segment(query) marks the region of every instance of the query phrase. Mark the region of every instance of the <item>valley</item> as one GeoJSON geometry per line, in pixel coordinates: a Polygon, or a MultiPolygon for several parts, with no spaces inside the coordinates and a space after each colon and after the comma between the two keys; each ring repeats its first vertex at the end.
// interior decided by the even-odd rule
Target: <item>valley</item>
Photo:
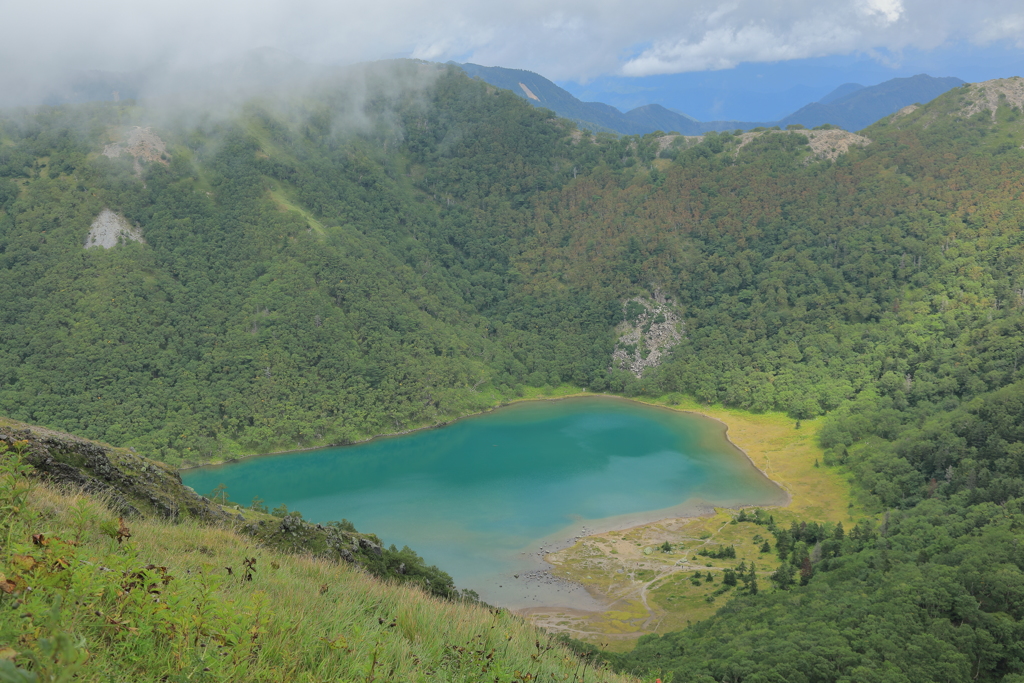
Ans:
{"type": "Polygon", "coordinates": [[[492,667],[502,681],[533,681],[539,673],[565,681],[598,660],[608,681],[631,674],[687,680],[1019,680],[1024,568],[1019,541],[1024,522],[1024,335],[1024,118],[1019,77],[958,86],[851,134],[834,128],[711,132],[698,136],[591,134],[453,66],[394,59],[330,73],[326,80],[212,108],[161,108],[128,100],[3,112],[0,127],[0,414],[6,414],[1,609],[30,617],[0,620],[0,661],[38,667],[58,641],[78,667],[96,642],[95,677],[135,660],[141,673],[186,678],[206,669],[228,681],[256,662],[260,680],[284,680],[291,671],[369,681],[386,646],[394,680],[471,679],[469,667],[492,667]],[[488,612],[415,552],[345,523],[343,500],[323,519],[189,495],[175,477],[247,456],[352,444],[378,436],[437,426],[525,399],[557,397],[587,391],[704,414],[728,424],[730,440],[792,497],[790,506],[748,508],[727,500],[710,514],[593,530],[550,555],[554,576],[587,586],[610,606],[602,612],[537,609],[530,618],[569,639],[541,634],[502,611],[488,612]],[[170,576],[201,576],[166,609],[152,609],[128,578],[134,571],[179,590],[170,576]],[[281,615],[298,589],[302,614],[325,614],[317,599],[354,610],[301,631],[297,659],[283,643],[304,627],[281,615]],[[107,503],[39,484],[21,469],[92,487],[107,503]],[[453,642],[431,636],[452,608],[462,626],[453,642]],[[242,563],[258,552],[260,590],[249,592],[242,563]],[[199,603],[214,606],[216,626],[191,631],[199,603]],[[59,595],[84,584],[74,611],[59,595]],[[489,632],[510,634],[505,660],[489,632]],[[272,622],[274,647],[251,644],[265,630],[272,622]],[[265,559],[294,577],[277,583],[265,559]],[[225,617],[237,602],[247,622],[225,617]],[[210,644],[227,654],[211,665],[210,644]]]}

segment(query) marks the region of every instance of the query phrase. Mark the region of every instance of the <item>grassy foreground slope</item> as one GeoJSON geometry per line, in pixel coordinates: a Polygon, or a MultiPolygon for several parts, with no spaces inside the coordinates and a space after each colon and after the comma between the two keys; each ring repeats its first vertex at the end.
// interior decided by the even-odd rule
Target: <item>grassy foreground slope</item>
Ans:
{"type": "Polygon", "coordinates": [[[634,680],[597,670],[509,612],[430,596],[416,586],[382,582],[355,566],[308,554],[280,553],[225,525],[185,517],[176,522],[158,517],[120,517],[99,497],[71,491],[38,481],[21,455],[29,441],[0,442],[0,679],[5,682],[92,680],[307,681],[531,681],[634,680]]]}

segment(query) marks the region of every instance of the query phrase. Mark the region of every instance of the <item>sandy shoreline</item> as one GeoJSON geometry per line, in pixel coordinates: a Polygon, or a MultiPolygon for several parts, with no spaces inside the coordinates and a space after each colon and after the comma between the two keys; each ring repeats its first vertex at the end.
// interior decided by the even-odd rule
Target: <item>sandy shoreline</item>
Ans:
{"type": "MultiPolygon", "coordinates": [[[[766,537],[772,535],[756,524],[733,524],[734,510],[748,506],[736,504],[715,509],[712,515],[667,517],[620,530],[589,535],[545,557],[553,577],[585,584],[590,593],[602,602],[601,610],[580,610],[571,605],[532,606],[517,612],[543,628],[625,650],[641,635],[674,631],[711,616],[729,597],[718,590],[723,572],[745,559],[756,564],[763,581],[779,563],[773,552],[761,552],[766,537]],[[699,555],[701,549],[733,545],[737,551],[736,559],[723,561],[699,555]],[[662,551],[663,543],[671,543],[672,551],[662,551]],[[699,571],[708,578],[694,583],[699,571]]],[[[815,440],[821,421],[803,421],[802,426],[782,413],[755,414],[716,406],[702,406],[688,399],[681,405],[667,406],[661,401],[638,401],[645,404],[709,418],[719,423],[728,442],[745,456],[752,466],[777,486],[784,496],[776,505],[756,505],[771,512],[780,525],[805,520],[851,523],[866,512],[852,494],[851,484],[840,471],[819,465],[823,453],[815,440]]]]}
{"type": "Polygon", "coordinates": [[[756,507],[764,509],[773,509],[789,506],[792,497],[783,487],[778,486],[786,498],[777,502],[730,506],[716,506],[699,499],[692,499],[671,507],[595,520],[589,520],[585,523],[572,525],[540,540],[536,546],[537,550],[524,552],[535,561],[536,569],[532,570],[532,579],[541,583],[563,586],[561,590],[568,599],[556,604],[534,605],[527,607],[511,607],[512,610],[524,616],[544,614],[568,610],[584,617],[609,608],[617,601],[578,579],[555,575],[556,566],[549,558],[574,546],[581,541],[592,540],[614,533],[623,534],[641,532],[656,525],[683,525],[694,520],[714,517],[718,511],[756,507]],[[578,589],[586,591],[588,598],[580,599],[578,589]]]}

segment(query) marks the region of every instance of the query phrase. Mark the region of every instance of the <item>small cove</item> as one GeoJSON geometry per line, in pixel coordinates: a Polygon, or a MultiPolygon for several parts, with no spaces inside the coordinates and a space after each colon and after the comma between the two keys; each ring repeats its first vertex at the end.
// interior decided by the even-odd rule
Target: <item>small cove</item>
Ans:
{"type": "Polygon", "coordinates": [[[223,482],[233,500],[246,504],[258,495],[272,508],[284,504],[316,523],[349,518],[359,530],[377,534],[387,544],[408,545],[452,575],[458,586],[476,590],[484,601],[511,608],[554,605],[593,610],[601,605],[581,588],[549,580],[542,555],[581,534],[631,526],[667,517],[697,514],[712,506],[784,504],[787,495],[759,471],[725,437],[723,424],[708,418],[611,397],[595,396],[519,403],[446,426],[349,446],[250,458],[238,462],[182,472],[183,482],[204,494],[223,482]]]}

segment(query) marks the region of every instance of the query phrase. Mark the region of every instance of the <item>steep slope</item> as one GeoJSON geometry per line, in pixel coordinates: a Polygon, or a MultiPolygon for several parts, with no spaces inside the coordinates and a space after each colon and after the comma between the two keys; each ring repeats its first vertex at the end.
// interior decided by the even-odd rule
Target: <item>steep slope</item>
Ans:
{"type": "MultiPolygon", "coordinates": [[[[738,369],[724,395],[711,388],[721,375],[706,375],[708,398],[749,405],[795,379],[769,369],[765,384],[756,379],[783,354],[799,355],[805,373],[820,363],[857,398],[840,403],[820,432],[825,462],[853,479],[879,516],[840,527],[808,519],[787,529],[768,527],[782,565],[761,588],[721,609],[712,619],[680,632],[642,639],[633,654],[605,656],[622,668],[703,681],[775,680],[1015,681],[1024,675],[1018,652],[1024,621],[1024,556],[1021,552],[1024,503],[1024,376],[1021,369],[1024,299],[1020,295],[1024,246],[1020,200],[1024,193],[1023,78],[964,85],[926,105],[889,116],[864,131],[875,143],[841,156],[828,183],[844,188],[821,223],[782,198],[776,234],[770,216],[755,209],[753,183],[704,184],[700,196],[710,198],[733,192],[735,206],[724,203],[709,217],[709,203],[694,212],[691,249],[709,249],[720,266],[694,273],[701,285],[687,305],[706,310],[707,342],[686,348],[701,333],[697,320],[686,321],[691,337],[677,348],[678,373],[662,387],[677,389],[700,371],[690,359],[707,358],[724,346],[746,347],[720,370],[738,369]],[[803,322],[790,347],[760,343],[762,333],[793,328],[785,319],[794,315],[803,322]],[[747,258],[726,257],[719,239],[745,243],[747,258]],[[859,357],[858,379],[840,369],[849,350],[859,357]],[[876,197],[874,211],[856,195],[876,197]],[[757,289],[767,289],[772,300],[758,300],[757,289]],[[865,226],[862,234],[841,215],[865,226]],[[851,301],[856,291],[869,298],[851,301]]],[[[786,173],[801,202],[811,201],[821,186],[786,173]]],[[[827,390],[813,400],[830,401],[827,390]]]]}
{"type": "Polygon", "coordinates": [[[531,377],[540,385],[572,379],[584,385],[604,364],[594,345],[611,346],[610,324],[615,306],[607,294],[554,296],[526,320],[510,309],[509,225],[522,222],[532,196],[602,161],[603,152],[570,144],[570,127],[512,97],[442,68],[411,62],[370,67],[350,84],[329,84],[295,110],[286,101],[279,112],[253,105],[241,115],[204,128],[156,128],[169,153],[155,160],[101,155],[106,146],[123,140],[134,124],[147,124],[158,113],[118,104],[43,110],[34,118],[4,120],[4,176],[5,209],[0,216],[0,315],[0,405],[14,417],[142,448],[174,463],[227,458],[233,453],[338,443],[448,419],[501,402],[531,377]],[[83,249],[90,226],[106,209],[125,217],[145,240],[108,249],[83,249]]]}
{"type": "Polygon", "coordinates": [[[314,556],[328,562],[356,564],[377,577],[396,583],[412,583],[435,597],[450,599],[476,598],[472,592],[457,590],[450,576],[433,566],[427,566],[417,554],[408,548],[386,547],[375,534],[360,533],[344,521],[320,525],[304,521],[300,512],[270,514],[260,505],[244,508],[221,494],[215,502],[183,485],[177,472],[163,463],[151,460],[130,449],[118,448],[72,435],[0,417],[0,453],[17,451],[34,476],[56,490],[89,495],[100,501],[114,513],[133,522],[143,518],[180,523],[199,523],[235,532],[261,547],[280,552],[314,556]]]}
{"type": "MultiPolygon", "coordinates": [[[[497,67],[486,67],[468,63],[457,65],[471,77],[479,78],[492,85],[509,90],[533,104],[550,109],[559,115],[595,132],[605,131],[628,134],[651,132],[640,114],[636,122],[609,105],[595,102],[582,102],[566,91],[540,75],[530,71],[497,67]]],[[[673,121],[677,119],[687,125],[686,132],[692,132],[691,121],[662,108],[673,121]]],[[[672,127],[664,130],[684,130],[672,127]]]]}
{"type": "Polygon", "coordinates": [[[18,443],[24,459],[43,480],[58,487],[81,491],[104,499],[109,507],[119,514],[131,517],[143,516],[160,517],[181,521],[190,519],[213,523],[229,523],[233,518],[219,506],[183,486],[177,472],[162,463],[149,460],[128,449],[119,449],[61,432],[26,424],[0,417],[0,445],[8,447],[18,443]]]}
{"type": "Polygon", "coordinates": [[[445,420],[533,386],[563,382],[629,395],[688,395],[750,411],[786,410],[795,422],[831,413],[822,431],[823,466],[840,467],[878,514],[846,539],[798,526],[788,537],[773,533],[789,569],[756,594],[756,567],[746,575],[748,596],[690,634],[656,642],[695,679],[1008,680],[1024,675],[1019,648],[1024,598],[1020,536],[1024,331],[1024,80],[1008,79],[953,88],[924,106],[903,108],[868,127],[859,139],[830,130],[729,133],[692,137],[585,135],[520,97],[429,64],[401,63],[380,67],[366,92],[329,88],[292,101],[251,103],[234,118],[153,128],[167,141],[168,159],[141,160],[104,157],[100,152],[152,113],[123,106],[51,109],[3,121],[0,194],[0,401],[5,409],[52,426],[68,425],[182,461],[359,436],[445,420]],[[661,293],[682,322],[680,342],[640,376],[612,365],[624,304],[661,293]],[[106,208],[137,224],[145,242],[84,249],[91,222],[106,208]]]}
{"type": "MultiPolygon", "coordinates": [[[[7,304],[0,313],[0,407],[15,417],[143,449],[173,464],[223,459],[235,454],[343,442],[446,420],[499,403],[527,386],[571,384],[616,392],[675,391],[755,409],[780,408],[806,418],[834,408],[867,386],[889,386],[901,366],[867,379],[862,359],[889,356],[918,319],[901,306],[921,306],[950,266],[942,227],[976,204],[991,205],[1012,217],[1014,172],[1001,155],[1014,153],[1020,126],[1011,110],[982,122],[964,100],[968,120],[933,119],[949,99],[876,125],[864,141],[829,131],[662,138],[588,138],[510,93],[471,80],[458,71],[414,62],[380,65],[367,94],[330,86],[297,105],[251,105],[238,117],[210,128],[166,128],[167,159],[108,158],[99,153],[151,113],[116,105],[45,110],[33,118],[4,122],[5,179],[0,185],[0,293],[7,304]],[[658,371],[640,380],[610,367],[623,300],[668,290],[685,308],[686,337],[658,371]],[[144,242],[84,250],[91,223],[108,208],[138,227],[144,242]],[[934,179],[959,178],[970,193],[934,179]]],[[[973,354],[987,319],[967,318],[934,379],[915,381],[916,392],[954,381],[950,354],[973,354]]],[[[1017,287],[991,246],[971,256],[988,276],[968,286],[1004,302],[1017,287]]],[[[961,301],[965,285],[955,278],[940,285],[948,302],[961,301]]],[[[976,354],[973,361],[997,365],[1007,359],[976,354]]],[[[956,392],[974,384],[958,377],[956,392]]]]}
{"type": "Polygon", "coordinates": [[[101,499],[32,479],[18,452],[56,449],[64,454],[106,447],[26,426],[13,426],[26,440],[0,440],[0,532],[5,541],[0,550],[0,679],[7,681],[66,680],[197,680],[220,681],[344,680],[466,681],[473,680],[531,681],[542,677],[576,682],[589,667],[590,680],[619,681],[636,680],[604,671],[574,656],[521,619],[505,611],[432,597],[415,586],[380,581],[349,565],[318,557],[310,546],[295,554],[282,553],[222,525],[134,516],[127,518],[109,510],[101,499]]]}

